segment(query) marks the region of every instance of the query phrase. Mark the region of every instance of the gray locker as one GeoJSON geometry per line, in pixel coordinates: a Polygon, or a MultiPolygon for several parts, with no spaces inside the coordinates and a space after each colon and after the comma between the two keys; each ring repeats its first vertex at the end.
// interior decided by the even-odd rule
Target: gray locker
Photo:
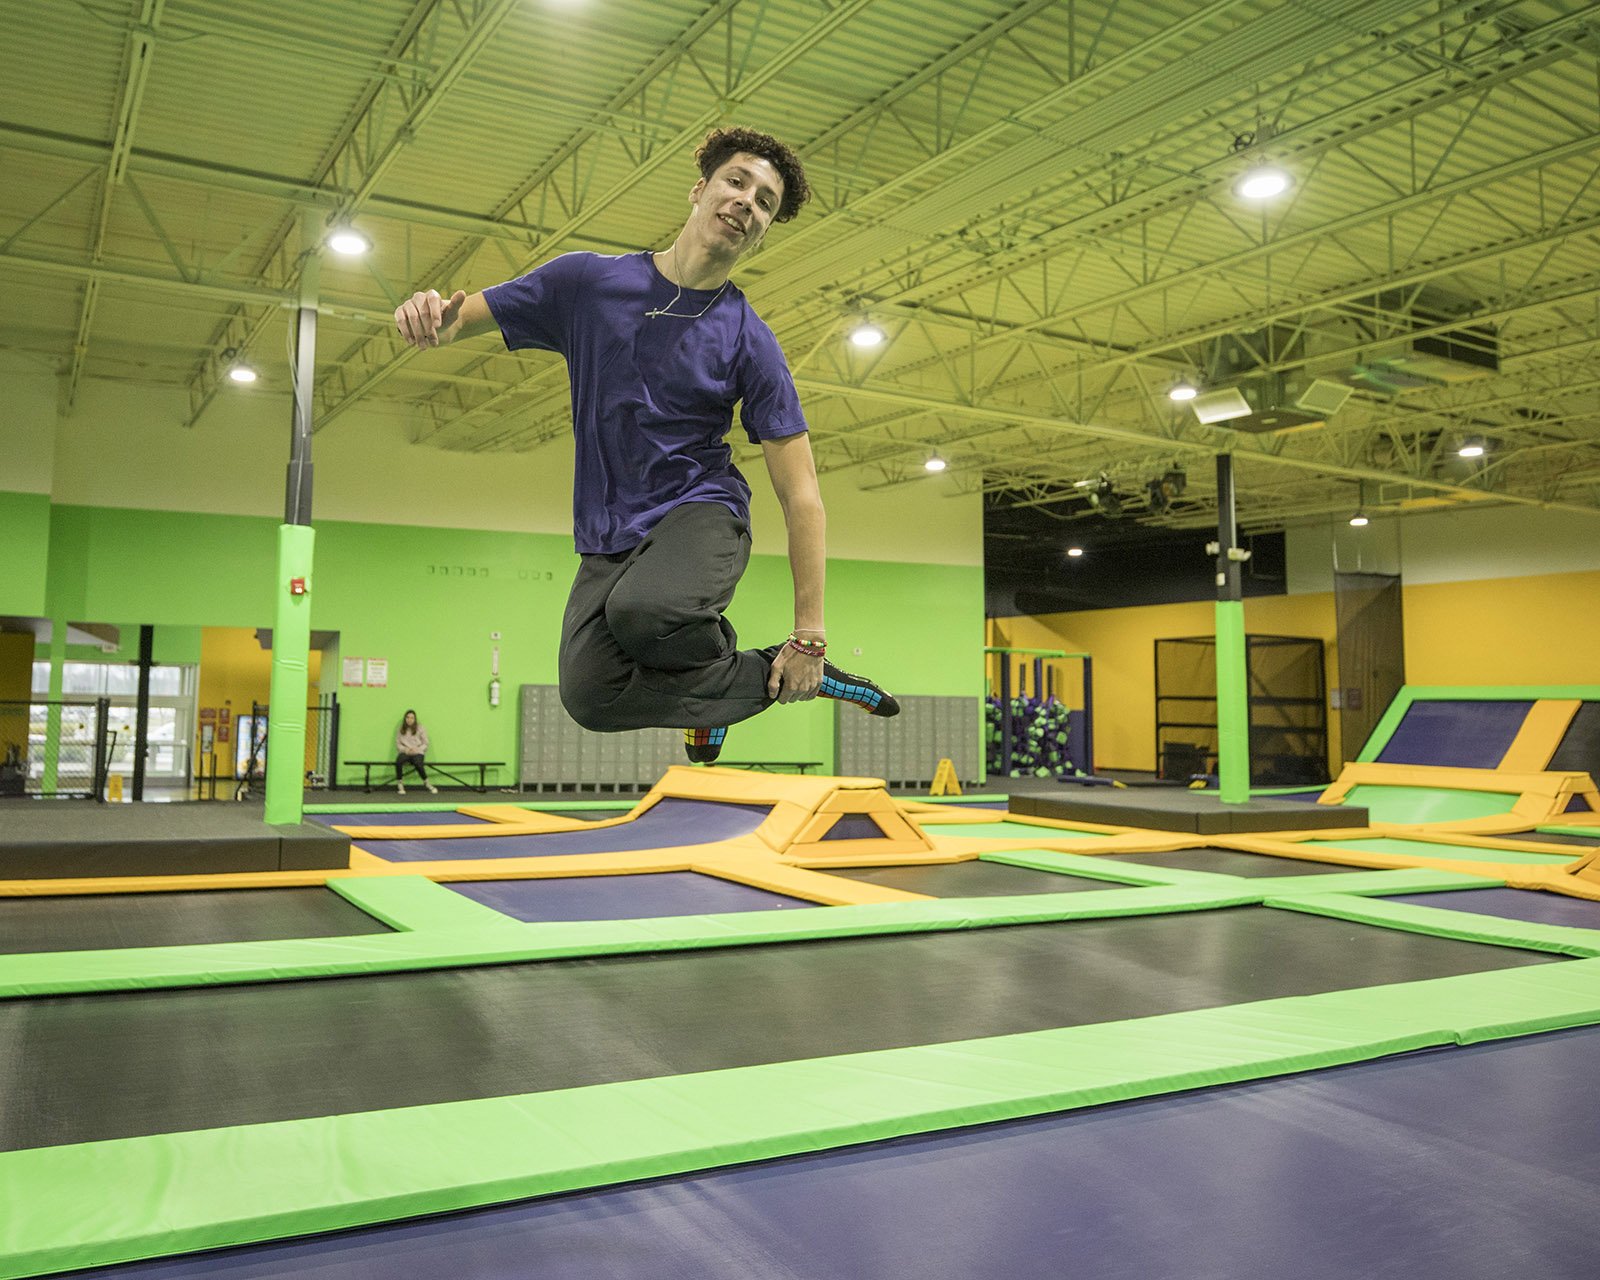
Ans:
{"type": "Polygon", "coordinates": [[[883,778],[892,789],[915,790],[928,788],[941,758],[950,757],[964,789],[980,783],[982,702],[978,697],[902,696],[900,715],[890,719],[868,716],[849,706],[835,706],[836,769],[840,774],[883,778]]]}
{"type": "Polygon", "coordinates": [[[522,685],[519,690],[520,744],[517,779],[523,791],[579,796],[612,794],[632,796],[650,789],[670,765],[684,762],[681,731],[663,729],[604,735],[582,729],[566,714],[555,685],[522,685]]]}

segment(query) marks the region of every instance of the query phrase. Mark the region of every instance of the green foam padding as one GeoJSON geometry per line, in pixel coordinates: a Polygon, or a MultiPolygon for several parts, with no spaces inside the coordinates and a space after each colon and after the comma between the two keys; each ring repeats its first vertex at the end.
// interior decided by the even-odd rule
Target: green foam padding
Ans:
{"type": "Polygon", "coordinates": [[[390,877],[367,876],[334,878],[327,881],[328,887],[365,912],[398,930],[413,932],[459,932],[480,929],[522,928],[522,922],[421,876],[402,875],[390,877]]]}
{"type": "Polygon", "coordinates": [[[1546,854],[1453,843],[1449,844],[1410,840],[1394,837],[1372,837],[1351,839],[1334,838],[1307,842],[1326,848],[1444,860],[1463,860],[1490,863],[1519,863],[1537,865],[1560,865],[1574,861],[1581,855],[1560,853],[1546,854]]]}
{"type": "Polygon", "coordinates": [[[919,825],[925,833],[932,835],[962,837],[978,837],[1023,840],[1046,838],[1057,839],[1111,839],[1112,833],[1085,831],[1052,827],[1015,820],[1007,820],[991,823],[955,824],[921,821],[919,825]]]}
{"type": "Polygon", "coordinates": [[[1206,885],[1214,887],[1223,882],[1240,883],[1242,878],[1195,871],[1181,868],[1116,862],[1101,857],[1042,850],[1009,850],[1001,852],[979,854],[979,860],[1132,885],[1179,887],[1206,885]]]}
{"type": "Polygon", "coordinates": [[[1517,794],[1423,787],[1371,784],[1359,784],[1350,789],[1342,803],[1367,808],[1371,823],[1425,823],[1457,821],[1506,814],[1516,805],[1517,794]]]}
{"type": "Polygon", "coordinates": [[[1450,891],[1504,886],[1504,879],[1421,869],[1382,869],[1312,876],[1260,877],[1250,881],[1262,893],[1263,901],[1272,902],[1285,895],[1297,897],[1333,894],[1369,895],[1391,895],[1450,891]]]}
{"type": "Polygon", "coordinates": [[[1256,904],[1261,898],[1247,880],[1229,883],[1219,876],[1214,887],[1109,888],[1104,891],[806,908],[651,919],[524,924],[493,913],[495,921],[392,934],[155,948],[0,955],[0,998],[269,981],[535,961],[551,959],[989,927],[1081,919],[1160,914],[1256,904]]]}
{"type": "Polygon", "coordinates": [[[1328,1067],[1441,1045],[1464,1044],[1600,1022],[1600,960],[1582,960],[1014,1035],[482,1100],[20,1151],[0,1155],[0,1201],[13,1210],[0,1219],[0,1277],[13,1278],[338,1229],[851,1145],[1328,1067]]]}
{"type": "Polygon", "coordinates": [[[1390,902],[1379,898],[1285,892],[1267,899],[1268,906],[1449,939],[1547,952],[1587,959],[1600,958],[1600,929],[1558,926],[1405,903],[1390,902]]]}
{"type": "Polygon", "coordinates": [[[1101,857],[1038,850],[980,854],[979,860],[1077,876],[1151,886],[1199,888],[1208,885],[1231,884],[1246,887],[1261,900],[1279,893],[1316,893],[1385,894],[1419,893],[1503,886],[1502,879],[1426,869],[1355,871],[1310,877],[1297,876],[1248,878],[1172,867],[1117,862],[1101,857]]]}
{"type": "Polygon", "coordinates": [[[926,804],[949,804],[1006,803],[1010,796],[1002,794],[975,794],[973,795],[947,796],[933,796],[917,795],[905,797],[926,804]]]}

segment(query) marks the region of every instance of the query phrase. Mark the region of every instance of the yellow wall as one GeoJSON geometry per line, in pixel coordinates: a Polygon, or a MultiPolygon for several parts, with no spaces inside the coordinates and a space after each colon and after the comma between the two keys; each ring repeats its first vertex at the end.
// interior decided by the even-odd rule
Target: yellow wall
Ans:
{"type": "MultiPolygon", "coordinates": [[[[214,753],[217,777],[231,777],[238,716],[250,714],[252,702],[266,703],[269,696],[272,652],[262,649],[252,629],[207,627],[202,629],[198,708],[219,708],[227,706],[230,711],[230,736],[227,744],[218,743],[214,753]]],[[[209,776],[212,761],[200,759],[200,724],[197,720],[194,739],[196,773],[209,776]]],[[[309,682],[313,690],[320,678],[321,652],[313,649],[309,656],[309,682]]],[[[308,741],[308,755],[315,748],[308,741]]],[[[315,696],[308,690],[308,699],[315,696]]]]}
{"type": "MultiPolygon", "coordinates": [[[[31,675],[35,644],[34,636],[27,633],[0,633],[0,702],[28,702],[31,697],[31,675]]],[[[8,749],[14,746],[25,754],[27,747],[27,715],[10,711],[0,715],[0,759],[4,759],[8,749]]]]}
{"type": "MultiPolygon", "coordinates": [[[[1154,643],[1158,639],[1215,634],[1213,602],[1187,603],[1045,615],[1037,618],[1005,618],[992,621],[989,644],[1087,651],[1093,658],[1095,710],[1095,761],[1097,768],[1151,771],[1155,769],[1154,643]]],[[[1329,593],[1307,595],[1262,597],[1245,600],[1245,624],[1250,633],[1302,636],[1324,640],[1327,664],[1326,677],[1331,688],[1335,674],[1333,597],[1329,593]]],[[[1330,715],[1330,751],[1334,768],[1342,760],[1337,718],[1330,715]]]]}
{"type": "Polygon", "coordinates": [[[1422,685],[1496,685],[1600,683],[1600,571],[1409,586],[1403,592],[1407,683],[1422,685]]]}
{"type": "MultiPolygon", "coordinates": [[[[1522,685],[1600,683],[1600,571],[1403,586],[1406,682],[1415,685],[1522,685]]],[[[1210,601],[991,620],[989,644],[1088,651],[1094,659],[1096,765],[1104,769],[1153,770],[1155,766],[1154,713],[1154,643],[1157,639],[1214,633],[1214,609],[1210,601]]],[[[1248,598],[1244,605],[1248,632],[1321,638],[1326,646],[1328,688],[1337,687],[1336,619],[1333,593],[1248,598]]],[[[1345,757],[1337,713],[1329,712],[1331,766],[1336,771],[1345,757]]]]}

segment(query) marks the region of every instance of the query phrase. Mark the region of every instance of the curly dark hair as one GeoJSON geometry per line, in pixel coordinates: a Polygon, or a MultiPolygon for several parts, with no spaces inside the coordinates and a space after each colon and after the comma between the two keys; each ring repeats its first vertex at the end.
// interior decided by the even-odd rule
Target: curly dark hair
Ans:
{"type": "Polygon", "coordinates": [[[695,154],[702,177],[708,180],[735,153],[747,153],[769,161],[778,172],[783,181],[784,190],[774,222],[784,222],[792,219],[812,195],[801,162],[787,145],[773,136],[746,128],[732,127],[711,131],[695,154]]]}

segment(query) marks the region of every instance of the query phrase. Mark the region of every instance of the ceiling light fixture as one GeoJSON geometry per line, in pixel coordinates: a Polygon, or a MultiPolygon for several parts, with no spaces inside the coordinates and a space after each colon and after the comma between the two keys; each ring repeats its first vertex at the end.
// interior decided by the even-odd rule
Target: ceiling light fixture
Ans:
{"type": "Polygon", "coordinates": [[[258,379],[258,372],[240,354],[236,348],[229,347],[221,353],[221,359],[229,379],[235,383],[244,384],[255,383],[258,379]]]}
{"type": "Polygon", "coordinates": [[[850,331],[849,340],[854,346],[862,348],[874,348],[886,342],[887,335],[881,327],[864,316],[850,331]]]}
{"type": "Polygon", "coordinates": [[[1191,401],[1198,395],[1198,388],[1187,379],[1181,379],[1168,390],[1169,400],[1180,403],[1191,401]]]}
{"type": "Polygon", "coordinates": [[[1066,549],[1066,553],[1067,557],[1076,559],[1084,556],[1084,548],[1077,546],[1071,546],[1066,549]]]}
{"type": "Polygon", "coordinates": [[[1482,439],[1478,437],[1470,437],[1462,441],[1458,449],[1458,456],[1465,458],[1478,458],[1484,456],[1486,447],[1482,439]]]}
{"type": "Polygon", "coordinates": [[[1366,526],[1370,523],[1369,518],[1364,512],[1358,510],[1349,518],[1349,524],[1353,527],[1361,528],[1366,526]]]}
{"type": "Polygon", "coordinates": [[[1251,167],[1238,179],[1233,188],[1235,195],[1242,199],[1256,201],[1271,199],[1284,193],[1292,184],[1292,178],[1288,171],[1269,162],[1261,162],[1251,167]]]}
{"type": "Polygon", "coordinates": [[[331,250],[343,256],[361,256],[372,249],[372,242],[366,235],[349,223],[341,223],[334,226],[327,238],[326,243],[331,250]]]}
{"type": "Polygon", "coordinates": [[[936,452],[925,461],[924,466],[927,471],[936,473],[944,471],[947,466],[947,462],[936,452]]]}

